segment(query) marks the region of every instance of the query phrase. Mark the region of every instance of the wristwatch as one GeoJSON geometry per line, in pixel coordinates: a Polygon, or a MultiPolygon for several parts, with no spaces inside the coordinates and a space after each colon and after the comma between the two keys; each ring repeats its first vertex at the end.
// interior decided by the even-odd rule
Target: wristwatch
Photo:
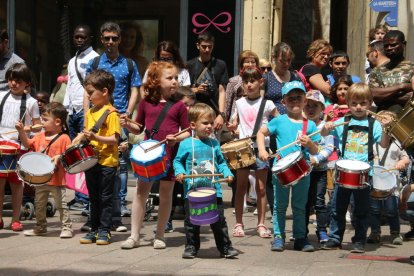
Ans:
{"type": "Polygon", "coordinates": [[[127,114],[127,115],[130,119],[132,117],[132,113],[128,111],[126,111],[125,114],[127,114]]]}

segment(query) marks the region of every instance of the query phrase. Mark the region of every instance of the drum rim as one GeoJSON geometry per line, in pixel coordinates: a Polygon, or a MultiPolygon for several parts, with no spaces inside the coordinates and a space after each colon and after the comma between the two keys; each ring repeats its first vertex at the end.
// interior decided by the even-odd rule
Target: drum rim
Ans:
{"type": "Polygon", "coordinates": [[[90,157],[80,160],[74,163],[70,166],[68,166],[68,169],[66,171],[70,174],[74,174],[82,172],[82,171],[76,172],[70,172],[71,169],[84,162],[88,161],[92,159],[96,159],[96,163],[94,163],[94,165],[89,168],[85,170],[82,170],[85,171],[91,168],[98,163],[98,157],[96,156],[90,156],[90,157]]]}
{"type": "Polygon", "coordinates": [[[39,152],[27,152],[21,156],[20,157],[16,164],[16,170],[18,173],[21,169],[22,170],[26,173],[32,176],[38,177],[50,174],[52,174],[52,176],[55,169],[55,165],[53,163],[52,159],[47,155],[43,153],[39,152]],[[52,165],[51,170],[46,173],[41,174],[31,173],[33,172],[28,172],[22,168],[21,160],[26,157],[30,156],[31,155],[40,156],[45,157],[49,160],[52,165]]]}
{"type": "MultiPolygon", "coordinates": [[[[299,153],[299,155],[294,159],[293,159],[291,163],[290,163],[286,165],[293,165],[291,164],[295,163],[304,157],[303,153],[300,151],[297,151],[290,153],[281,159],[279,161],[291,155],[299,153]]],[[[292,166],[286,166],[288,167],[283,167],[278,170],[277,171],[283,172],[287,170],[286,169],[290,168],[292,166]]],[[[273,169],[279,162],[277,162],[273,165],[272,169],[272,172],[276,172],[276,170],[274,170],[273,169]]],[[[306,159],[305,161],[307,163],[308,163],[306,159]]]]}

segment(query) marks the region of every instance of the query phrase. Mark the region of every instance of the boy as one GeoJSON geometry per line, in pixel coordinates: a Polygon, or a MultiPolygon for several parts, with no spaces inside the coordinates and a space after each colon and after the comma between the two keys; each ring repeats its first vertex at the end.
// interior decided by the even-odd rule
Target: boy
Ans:
{"type": "MultiPolygon", "coordinates": [[[[213,109],[205,104],[199,103],[189,109],[189,120],[191,129],[195,132],[194,137],[190,137],[182,141],[179,146],[178,152],[173,163],[177,182],[184,183],[184,192],[186,215],[184,223],[186,236],[186,243],[185,250],[182,257],[188,259],[196,257],[198,251],[200,247],[200,226],[190,223],[189,204],[187,197],[189,191],[193,185],[199,187],[205,186],[210,187],[212,186],[210,178],[202,177],[184,180],[183,175],[193,174],[195,172],[204,173],[206,169],[212,169],[213,174],[215,172],[222,174],[229,182],[233,182],[233,176],[229,169],[220,149],[219,143],[215,140],[209,137],[213,132],[213,127],[215,116],[213,109]]],[[[220,251],[221,257],[232,258],[236,257],[239,253],[233,248],[229,238],[226,220],[224,216],[222,193],[220,184],[216,183],[214,187],[217,193],[217,202],[219,213],[219,220],[210,226],[214,234],[217,249],[220,251]]]]}
{"type": "MultiPolygon", "coordinates": [[[[306,91],[302,82],[298,81],[293,81],[284,84],[282,88],[282,102],[287,109],[287,113],[273,119],[267,126],[263,126],[257,134],[257,140],[259,156],[263,161],[268,160],[269,154],[265,148],[265,137],[276,133],[276,139],[277,149],[294,141],[301,143],[285,149],[279,152],[281,158],[289,154],[297,151],[301,151],[309,162],[309,154],[316,154],[318,151],[318,147],[315,142],[320,140],[320,135],[315,135],[311,138],[306,135],[317,131],[315,123],[302,117],[302,111],[307,102],[305,95],[306,91]]],[[[305,210],[310,180],[309,174],[299,180],[292,188],[293,233],[293,238],[295,238],[294,249],[306,252],[314,252],[314,247],[308,241],[306,237],[305,210]]],[[[272,251],[284,251],[285,229],[286,211],[288,206],[290,189],[283,186],[278,179],[273,178],[274,194],[274,211],[273,215],[274,237],[271,248],[272,251]]]]}
{"type": "Polygon", "coordinates": [[[118,163],[118,141],[120,133],[120,122],[116,110],[110,103],[115,83],[113,76],[109,73],[101,69],[94,71],[86,77],[84,85],[88,98],[94,106],[87,112],[85,120],[85,130],[75,139],[86,138],[94,147],[98,154],[98,163],[93,167],[85,172],[85,177],[90,199],[91,231],[79,240],[81,244],[88,244],[95,243],[99,245],[106,245],[110,243],[110,228],[112,220],[112,199],[114,186],[118,163]],[[106,110],[110,111],[101,127],[96,131],[94,130],[96,123],[104,115],[106,110]]]}
{"type": "MultiPolygon", "coordinates": [[[[364,162],[369,162],[372,167],[373,155],[373,143],[379,143],[383,147],[387,147],[390,139],[387,135],[382,135],[382,129],[380,123],[373,118],[367,116],[367,111],[371,107],[373,100],[372,94],[368,86],[362,83],[352,84],[346,96],[346,100],[352,114],[336,121],[336,123],[350,122],[347,125],[335,127],[332,122],[327,122],[323,128],[321,134],[325,136],[330,133],[339,139],[341,153],[342,159],[363,161],[364,162]]],[[[329,241],[322,245],[321,249],[335,249],[340,248],[344,233],[346,223],[345,216],[350,200],[351,195],[353,195],[355,204],[355,235],[352,239],[352,253],[364,253],[367,229],[369,225],[369,204],[370,190],[369,186],[362,189],[349,189],[341,186],[335,182],[333,196],[331,202],[331,217],[329,241]]],[[[372,176],[372,169],[368,175],[372,176]]],[[[370,176],[369,183],[373,182],[370,176]]],[[[388,118],[383,123],[388,123],[388,118]]]]}

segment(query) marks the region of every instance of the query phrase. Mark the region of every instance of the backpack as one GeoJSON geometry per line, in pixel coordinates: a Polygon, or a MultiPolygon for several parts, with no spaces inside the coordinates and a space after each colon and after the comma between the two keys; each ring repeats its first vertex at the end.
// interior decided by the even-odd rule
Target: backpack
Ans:
{"type": "Polygon", "coordinates": [[[306,65],[302,66],[300,70],[295,70],[294,72],[300,80],[301,80],[305,87],[305,90],[308,91],[312,90],[311,85],[304,75],[303,74],[302,72],[304,68],[307,65],[305,64],[306,65]]]}

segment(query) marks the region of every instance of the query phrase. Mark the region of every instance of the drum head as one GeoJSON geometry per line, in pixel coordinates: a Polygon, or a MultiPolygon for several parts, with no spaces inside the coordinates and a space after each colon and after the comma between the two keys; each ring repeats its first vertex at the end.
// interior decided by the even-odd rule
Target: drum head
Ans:
{"type": "Polygon", "coordinates": [[[272,171],[278,171],[282,170],[286,168],[300,157],[303,154],[299,151],[297,151],[292,153],[291,153],[281,159],[273,166],[272,171]]]}
{"type": "Polygon", "coordinates": [[[393,189],[397,184],[397,179],[396,175],[389,171],[385,171],[388,170],[384,167],[376,165],[374,165],[373,168],[374,173],[373,174],[373,184],[374,188],[379,190],[386,191],[393,189]]]}
{"type": "Polygon", "coordinates": [[[252,142],[251,139],[244,139],[242,140],[236,141],[232,141],[225,144],[221,146],[222,151],[227,152],[227,151],[238,150],[248,147],[250,147],[252,142]]]}
{"type": "Polygon", "coordinates": [[[369,163],[364,162],[355,160],[338,160],[336,163],[336,167],[346,170],[358,172],[361,171],[369,170],[370,168],[370,167],[369,163]]]}
{"type": "Polygon", "coordinates": [[[145,149],[149,148],[157,143],[158,143],[158,141],[152,140],[146,140],[134,146],[132,150],[131,149],[130,157],[133,161],[138,162],[136,161],[146,162],[154,160],[159,157],[163,156],[163,154],[165,150],[165,145],[163,144],[145,153],[145,149]]]}
{"type": "Polygon", "coordinates": [[[24,171],[34,176],[42,176],[48,174],[49,174],[54,171],[55,166],[54,165],[51,158],[47,155],[42,153],[34,152],[28,152],[21,156],[18,162],[19,168],[24,171]]]}
{"type": "Polygon", "coordinates": [[[91,157],[76,163],[70,168],[66,171],[70,174],[74,174],[86,171],[93,167],[94,166],[98,163],[98,158],[96,157],[91,157]]]}

